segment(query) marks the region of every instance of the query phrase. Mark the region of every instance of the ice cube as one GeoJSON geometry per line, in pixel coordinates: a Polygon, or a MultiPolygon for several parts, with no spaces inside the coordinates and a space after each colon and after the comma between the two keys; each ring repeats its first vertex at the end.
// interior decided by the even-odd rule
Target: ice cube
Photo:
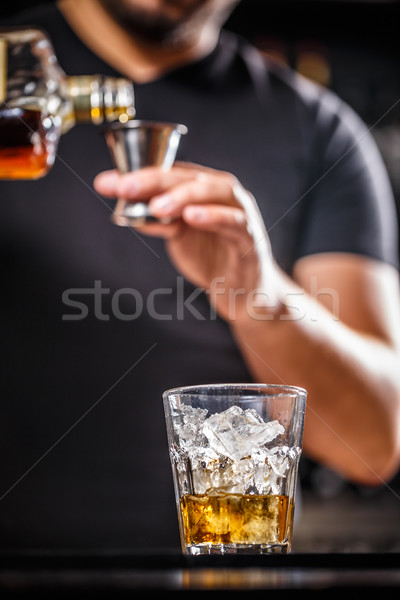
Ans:
{"type": "Polygon", "coordinates": [[[257,448],[263,446],[284,432],[284,427],[277,421],[264,422],[258,413],[253,409],[247,409],[243,411],[240,407],[234,406],[221,413],[213,414],[202,423],[202,430],[208,441],[211,448],[218,453],[237,461],[252,454],[257,448]]]}
{"type": "Polygon", "coordinates": [[[208,413],[207,409],[195,408],[189,405],[182,405],[180,411],[176,411],[173,416],[174,420],[174,429],[179,439],[179,444],[182,449],[189,450],[194,452],[208,444],[202,433],[202,425],[208,413]]]}
{"type": "Polygon", "coordinates": [[[265,422],[255,409],[243,410],[235,405],[222,412],[209,415],[206,409],[183,406],[174,414],[174,428],[179,440],[180,467],[178,471],[182,486],[199,494],[206,493],[236,493],[240,494],[253,493],[263,494],[276,493],[282,477],[286,477],[290,466],[291,448],[277,445],[272,448],[265,446],[286,431],[277,420],[265,422]]]}

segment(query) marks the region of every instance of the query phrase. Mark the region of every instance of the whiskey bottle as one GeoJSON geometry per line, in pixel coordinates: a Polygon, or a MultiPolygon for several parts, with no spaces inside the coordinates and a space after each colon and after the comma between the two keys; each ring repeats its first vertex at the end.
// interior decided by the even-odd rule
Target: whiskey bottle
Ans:
{"type": "Polygon", "coordinates": [[[35,179],[46,175],[54,164],[60,137],[78,123],[92,123],[96,125],[115,121],[126,122],[135,116],[133,84],[128,80],[100,75],[84,75],[70,76],[65,74],[58,61],[48,34],[44,30],[32,27],[20,28],[0,28],[0,179],[35,179]]]}

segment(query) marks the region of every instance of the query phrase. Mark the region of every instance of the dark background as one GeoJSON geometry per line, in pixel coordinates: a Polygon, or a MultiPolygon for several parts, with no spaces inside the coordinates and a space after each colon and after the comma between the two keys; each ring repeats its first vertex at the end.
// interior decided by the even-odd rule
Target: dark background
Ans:
{"type": "MultiPolygon", "coordinates": [[[[285,62],[306,76],[335,91],[356,110],[368,125],[380,149],[389,173],[399,213],[400,209],[400,1],[300,0],[242,0],[227,22],[226,27],[246,37],[267,54],[285,62]]],[[[375,489],[349,484],[329,470],[304,460],[301,465],[304,482],[303,504],[295,531],[293,547],[294,551],[400,551],[400,473],[391,481],[375,489]]],[[[17,12],[26,7],[47,3],[15,1],[0,4],[0,17],[17,12]]]]}

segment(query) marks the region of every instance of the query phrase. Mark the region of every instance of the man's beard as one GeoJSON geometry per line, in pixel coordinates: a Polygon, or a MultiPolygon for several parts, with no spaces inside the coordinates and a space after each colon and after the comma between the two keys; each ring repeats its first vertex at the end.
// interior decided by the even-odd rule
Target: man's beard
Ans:
{"type": "Polygon", "coordinates": [[[142,41],[162,47],[166,47],[175,46],[182,43],[187,39],[189,34],[197,29],[199,25],[202,11],[194,9],[193,14],[187,15],[183,19],[179,21],[162,14],[153,14],[139,7],[135,7],[131,5],[123,0],[100,0],[100,2],[105,9],[111,16],[126,32],[135,37],[139,37],[142,41]]]}

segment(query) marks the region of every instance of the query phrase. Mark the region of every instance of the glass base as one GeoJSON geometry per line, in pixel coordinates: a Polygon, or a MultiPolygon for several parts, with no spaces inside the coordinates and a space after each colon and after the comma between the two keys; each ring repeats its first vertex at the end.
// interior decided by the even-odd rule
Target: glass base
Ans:
{"type": "Polygon", "coordinates": [[[217,555],[236,554],[256,555],[265,554],[288,554],[291,550],[289,543],[284,543],[282,544],[202,544],[187,546],[184,548],[184,552],[189,555],[206,555],[219,554],[217,555]]]}

